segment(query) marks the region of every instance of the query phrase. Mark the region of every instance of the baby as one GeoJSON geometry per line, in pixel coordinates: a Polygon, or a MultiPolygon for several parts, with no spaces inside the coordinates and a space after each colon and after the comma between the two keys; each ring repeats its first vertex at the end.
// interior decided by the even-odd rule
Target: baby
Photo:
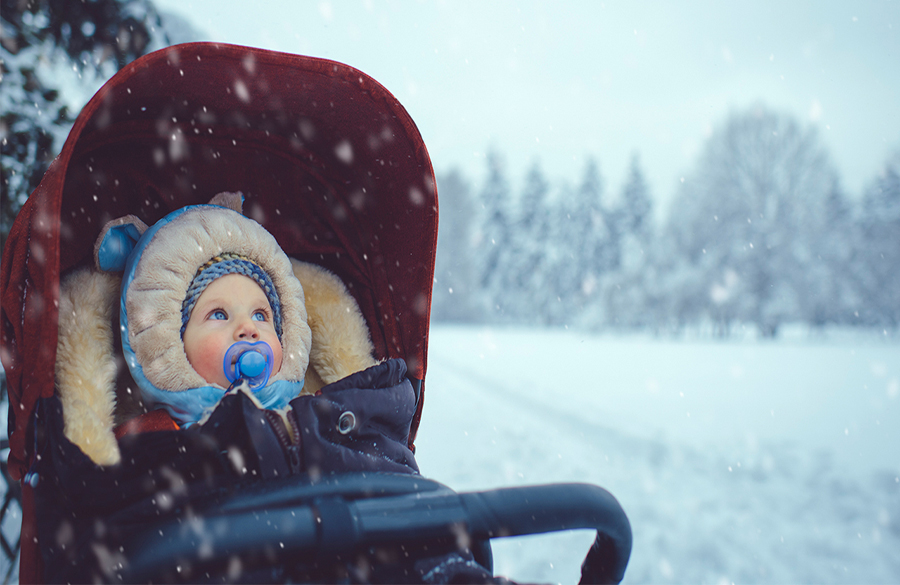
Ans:
{"type": "Polygon", "coordinates": [[[123,432],[185,427],[204,421],[229,391],[241,386],[258,408],[283,411],[296,396],[314,394],[324,386],[376,365],[368,328],[357,304],[339,278],[321,267],[289,259],[272,235],[258,223],[241,215],[242,195],[223,192],[206,205],[195,205],[176,210],[149,227],[132,215],[107,223],[94,247],[96,271],[84,269],[71,275],[61,284],[59,342],[57,352],[57,383],[63,406],[67,437],[97,463],[108,465],[121,460],[116,438],[123,432]],[[117,383],[112,330],[114,307],[118,307],[122,354],[133,382],[117,383]]]}
{"type": "Polygon", "coordinates": [[[132,217],[103,231],[95,253],[100,269],[123,267],[120,322],[124,357],[147,409],[164,408],[180,426],[199,422],[220,401],[236,378],[253,378],[250,388],[261,409],[281,409],[302,392],[310,357],[312,338],[303,290],[292,265],[271,234],[259,224],[239,213],[242,197],[238,194],[220,194],[208,205],[191,206],[174,211],[148,229],[132,217]],[[241,353],[249,348],[259,358],[252,377],[239,372],[241,353]],[[226,352],[239,342],[236,352],[225,364],[226,352]]]}

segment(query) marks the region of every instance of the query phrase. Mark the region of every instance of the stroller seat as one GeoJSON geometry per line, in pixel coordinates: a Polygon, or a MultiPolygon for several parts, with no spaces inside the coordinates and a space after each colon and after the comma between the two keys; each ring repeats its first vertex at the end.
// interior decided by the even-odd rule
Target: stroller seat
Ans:
{"type": "MultiPolygon", "coordinates": [[[[420,476],[413,455],[424,404],[430,310],[438,219],[437,189],[430,158],[414,122],[392,94],[365,73],[333,61],[222,44],[192,43],[159,50],[126,66],[97,92],[80,114],[62,150],[15,220],[4,248],[0,284],[4,367],[9,387],[9,474],[22,483],[23,518],[20,575],[23,582],[75,579],[127,582],[254,580],[265,581],[342,580],[351,582],[421,580],[423,573],[403,572],[422,560],[456,553],[490,572],[490,538],[577,528],[596,528],[598,535],[583,568],[583,582],[617,582],[623,578],[631,547],[630,525],[618,502],[599,487],[574,484],[462,494],[420,476]],[[369,374],[378,391],[393,392],[402,408],[378,416],[405,418],[386,437],[352,443],[323,433],[322,450],[305,452],[301,464],[265,459],[260,446],[274,430],[253,434],[250,423],[259,412],[239,395],[226,397],[215,411],[218,423],[184,431],[137,412],[117,412],[117,421],[145,430],[112,437],[122,454],[121,463],[100,465],[68,439],[54,370],[59,339],[60,281],[93,263],[95,239],[109,220],[131,214],[151,225],[175,209],[207,202],[213,194],[229,191],[246,194],[244,213],[268,230],[289,257],[327,269],[345,284],[369,330],[377,365],[369,374]],[[347,473],[329,466],[327,454],[341,450],[353,463],[347,473]]],[[[311,426],[340,413],[340,397],[359,381],[351,376],[304,400],[311,426]]],[[[122,363],[109,377],[120,397],[134,385],[122,363]]]]}

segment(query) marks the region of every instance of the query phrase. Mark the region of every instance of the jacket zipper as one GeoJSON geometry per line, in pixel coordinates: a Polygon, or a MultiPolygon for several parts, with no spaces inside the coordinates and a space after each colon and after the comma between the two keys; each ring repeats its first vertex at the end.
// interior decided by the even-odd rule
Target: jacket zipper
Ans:
{"type": "Polygon", "coordinates": [[[289,412],[283,412],[268,410],[263,410],[264,414],[284,450],[286,459],[292,474],[298,474],[301,470],[301,465],[300,442],[301,438],[299,430],[295,421],[289,412]]]}

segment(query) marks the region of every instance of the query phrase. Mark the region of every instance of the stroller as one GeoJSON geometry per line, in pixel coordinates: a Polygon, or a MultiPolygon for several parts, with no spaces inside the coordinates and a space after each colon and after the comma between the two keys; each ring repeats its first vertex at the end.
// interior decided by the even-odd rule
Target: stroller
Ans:
{"type": "MultiPolygon", "coordinates": [[[[61,152],[19,214],[5,243],[1,277],[3,360],[9,385],[9,473],[22,484],[23,512],[20,566],[21,581],[192,582],[442,582],[427,559],[454,558],[491,576],[491,538],[585,528],[598,530],[582,569],[582,583],[620,582],[631,550],[631,527],[619,503],[605,490],[586,484],[563,484],[460,493],[411,471],[366,469],[339,474],[299,468],[288,474],[258,473],[235,476],[218,436],[154,428],[154,410],[128,423],[142,431],[120,436],[121,465],[97,466],[66,438],[54,374],[58,335],[60,277],[90,262],[99,229],[109,220],[131,213],[151,224],[175,209],[208,201],[211,194],[236,190],[246,194],[246,214],[270,231],[288,256],[325,267],[345,282],[368,325],[377,358],[391,361],[397,384],[411,388],[415,398],[404,446],[411,454],[423,409],[430,307],[437,229],[437,190],[429,157],[413,119],[387,90],[362,72],[332,61],[213,43],[191,43],[160,50],[131,63],[104,85],[81,112],[61,152]]],[[[237,442],[249,467],[255,439],[246,433],[237,442]]],[[[247,408],[233,401],[215,412],[247,408]]]]}

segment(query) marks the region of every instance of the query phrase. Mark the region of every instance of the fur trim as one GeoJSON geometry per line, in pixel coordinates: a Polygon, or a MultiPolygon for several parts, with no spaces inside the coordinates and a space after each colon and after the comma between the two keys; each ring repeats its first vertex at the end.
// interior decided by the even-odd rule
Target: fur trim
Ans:
{"type": "Polygon", "coordinates": [[[82,269],[73,273],[61,283],[59,313],[59,331],[55,372],[58,386],[58,393],[63,406],[64,434],[97,464],[110,465],[118,463],[122,458],[112,430],[114,425],[116,366],[113,348],[113,333],[114,313],[119,295],[120,279],[116,276],[82,269]]]}
{"type": "Polygon", "coordinates": [[[291,259],[294,273],[303,286],[306,296],[309,325],[312,331],[313,344],[310,356],[310,365],[304,386],[304,393],[313,393],[323,386],[339,380],[353,373],[361,371],[378,363],[373,357],[374,349],[366,323],[356,302],[336,275],[319,266],[291,259]]]}
{"type": "Polygon", "coordinates": [[[271,378],[271,383],[279,380],[298,381],[303,379],[308,365],[311,340],[302,287],[291,271],[291,264],[272,235],[256,222],[228,209],[216,206],[198,206],[186,210],[160,227],[143,250],[132,281],[125,292],[129,342],[147,380],[156,388],[174,392],[211,385],[190,366],[181,341],[181,307],[187,290],[198,268],[212,257],[223,252],[232,252],[252,259],[270,275],[282,305],[282,335],[283,357],[281,370],[271,378]]]}

